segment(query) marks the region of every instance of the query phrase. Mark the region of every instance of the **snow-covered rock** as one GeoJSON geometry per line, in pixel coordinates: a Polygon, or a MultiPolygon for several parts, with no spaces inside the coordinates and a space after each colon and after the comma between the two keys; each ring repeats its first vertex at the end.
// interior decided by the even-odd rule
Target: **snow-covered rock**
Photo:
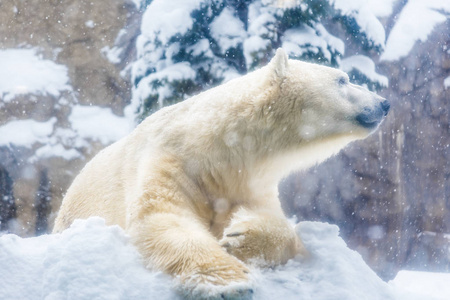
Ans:
{"type": "Polygon", "coordinates": [[[44,59],[39,55],[37,49],[6,49],[0,51],[0,101],[0,107],[2,106],[1,102],[9,102],[18,95],[27,94],[59,96],[61,92],[73,90],[69,84],[68,70],[66,66],[54,63],[53,61],[44,59]]]}

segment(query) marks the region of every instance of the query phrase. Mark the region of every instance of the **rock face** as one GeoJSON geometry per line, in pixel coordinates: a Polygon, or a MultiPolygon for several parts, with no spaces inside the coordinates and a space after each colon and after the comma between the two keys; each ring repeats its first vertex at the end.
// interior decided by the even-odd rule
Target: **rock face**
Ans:
{"type": "MultiPolygon", "coordinates": [[[[107,47],[112,48],[120,30],[131,26],[134,31],[133,20],[139,18],[134,4],[124,0],[100,1],[71,0],[65,1],[25,1],[14,0],[0,2],[0,49],[33,48],[45,59],[66,67],[71,88],[58,96],[25,94],[16,97],[10,101],[3,101],[0,94],[0,126],[15,120],[29,119],[44,122],[55,116],[57,120],[53,128],[54,132],[60,128],[65,129],[70,127],[68,116],[73,105],[91,105],[112,107],[114,113],[121,114],[129,98],[129,82],[120,75],[123,65],[114,65],[107,57],[107,47]]],[[[65,160],[61,158],[48,158],[30,162],[30,158],[41,144],[37,143],[31,148],[8,146],[0,146],[0,163],[7,171],[14,182],[14,194],[16,201],[18,222],[10,230],[23,235],[34,234],[36,210],[34,204],[39,184],[39,173],[48,169],[48,179],[50,183],[53,211],[57,210],[63,194],[77,173],[90,157],[105,145],[92,141],[88,141],[84,146],[79,146],[76,150],[82,154],[79,159],[65,160]]],[[[132,56],[133,52],[127,51],[121,56],[132,56]]]]}
{"type": "Polygon", "coordinates": [[[302,219],[327,221],[338,225],[349,244],[360,252],[369,264],[380,274],[390,279],[400,267],[444,271],[450,271],[450,239],[448,233],[450,229],[450,145],[449,107],[450,88],[445,88],[444,81],[450,74],[450,21],[436,28],[426,43],[418,43],[407,57],[397,62],[381,62],[381,73],[389,76],[390,86],[379,94],[390,100],[392,107],[387,120],[375,134],[368,139],[353,144],[337,156],[304,174],[294,175],[281,184],[280,189],[286,210],[302,219]]]}
{"type": "Polygon", "coordinates": [[[2,39],[0,43],[1,48],[38,47],[46,58],[52,59],[61,64],[68,66],[70,79],[76,97],[80,103],[90,104],[93,100],[95,104],[112,105],[120,108],[129,97],[127,93],[127,82],[120,76],[117,68],[102,54],[101,49],[107,46],[112,47],[119,30],[125,27],[128,13],[127,8],[123,0],[114,0],[104,4],[93,1],[74,0],[62,1],[46,0],[48,1],[2,1],[0,15],[1,20],[0,32],[2,39]]]}

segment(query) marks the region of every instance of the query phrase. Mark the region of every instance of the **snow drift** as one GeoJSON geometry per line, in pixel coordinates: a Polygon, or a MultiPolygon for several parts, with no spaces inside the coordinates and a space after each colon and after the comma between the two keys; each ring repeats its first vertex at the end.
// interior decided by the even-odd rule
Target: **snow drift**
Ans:
{"type": "MultiPolygon", "coordinates": [[[[21,238],[15,235],[7,234],[0,237],[0,299],[43,299],[47,300],[66,299],[180,299],[176,292],[175,283],[170,277],[159,272],[150,272],[142,266],[139,255],[129,241],[123,230],[117,226],[106,226],[102,218],[91,218],[87,220],[78,220],[68,229],[62,233],[31,238],[21,238]]],[[[285,299],[320,300],[341,299],[345,300],[412,299],[423,299],[400,290],[397,286],[383,282],[364,262],[358,253],[349,249],[339,235],[338,226],[315,222],[301,222],[295,228],[312,256],[307,261],[291,260],[286,265],[266,270],[252,269],[252,278],[254,290],[254,299],[285,299]]]]}

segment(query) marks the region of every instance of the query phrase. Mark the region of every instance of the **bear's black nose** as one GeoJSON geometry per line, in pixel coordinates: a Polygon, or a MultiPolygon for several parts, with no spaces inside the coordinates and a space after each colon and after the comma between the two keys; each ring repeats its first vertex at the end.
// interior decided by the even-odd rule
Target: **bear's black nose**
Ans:
{"type": "Polygon", "coordinates": [[[387,116],[388,113],[390,108],[390,104],[388,100],[385,100],[381,102],[381,106],[384,113],[384,116],[387,116]]]}
{"type": "Polygon", "coordinates": [[[356,121],[362,126],[369,129],[373,129],[377,127],[388,113],[390,108],[390,104],[388,100],[383,99],[377,103],[375,107],[371,107],[367,106],[363,108],[363,109],[356,117],[356,121]]]}

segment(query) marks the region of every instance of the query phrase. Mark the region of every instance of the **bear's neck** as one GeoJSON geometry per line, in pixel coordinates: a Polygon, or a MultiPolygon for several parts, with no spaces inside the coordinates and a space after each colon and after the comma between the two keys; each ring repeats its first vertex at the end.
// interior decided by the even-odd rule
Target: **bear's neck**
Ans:
{"type": "Polygon", "coordinates": [[[242,148],[239,155],[234,148],[234,157],[230,156],[226,162],[217,164],[205,172],[209,183],[204,186],[214,186],[218,188],[214,191],[210,192],[219,198],[224,197],[231,199],[235,202],[245,202],[249,200],[264,199],[268,197],[276,197],[278,183],[292,172],[305,170],[323,161],[336,154],[349,143],[355,140],[356,136],[346,135],[340,135],[321,140],[306,142],[295,148],[283,149],[274,147],[265,151],[259,151],[249,152],[242,148]],[[241,195],[247,195],[248,199],[242,199],[241,195]]]}

